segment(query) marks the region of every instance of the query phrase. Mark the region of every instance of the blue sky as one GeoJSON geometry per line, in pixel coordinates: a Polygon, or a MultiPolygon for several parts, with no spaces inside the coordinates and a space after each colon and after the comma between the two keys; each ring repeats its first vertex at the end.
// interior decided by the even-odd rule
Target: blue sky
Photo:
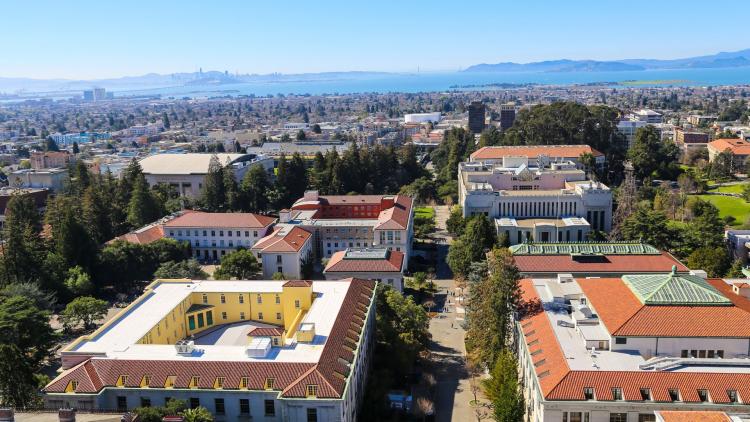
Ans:
{"type": "Polygon", "coordinates": [[[750,16],[750,1],[630,0],[625,2],[577,0],[411,1],[352,1],[228,1],[158,0],[142,1],[10,0],[0,4],[0,76],[43,78],[98,78],[211,69],[245,73],[342,71],[351,70],[415,71],[418,65],[423,71],[454,70],[477,63],[507,61],[523,62],[562,58],[581,59],[674,58],[750,48],[750,40],[742,16],[750,16]]]}

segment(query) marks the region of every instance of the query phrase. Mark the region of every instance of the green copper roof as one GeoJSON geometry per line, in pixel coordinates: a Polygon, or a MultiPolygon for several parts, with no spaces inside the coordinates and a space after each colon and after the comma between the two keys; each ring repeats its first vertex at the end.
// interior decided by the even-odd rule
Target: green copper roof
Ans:
{"type": "Polygon", "coordinates": [[[612,243],[604,242],[600,243],[578,242],[572,242],[570,243],[524,243],[511,246],[510,250],[513,255],[580,255],[584,254],[615,255],[656,255],[661,254],[659,250],[650,245],[642,243],[612,243]]]}
{"type": "Polygon", "coordinates": [[[691,275],[677,275],[674,270],[671,274],[649,275],[626,275],[621,278],[644,305],[686,305],[717,306],[732,305],[731,301],[724,296],[704,279],[691,275]]]}

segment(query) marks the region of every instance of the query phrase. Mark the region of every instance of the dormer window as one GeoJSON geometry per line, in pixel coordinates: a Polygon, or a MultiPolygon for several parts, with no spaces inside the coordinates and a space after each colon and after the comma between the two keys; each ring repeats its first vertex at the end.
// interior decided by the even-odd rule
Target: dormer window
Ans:
{"type": "Polygon", "coordinates": [[[710,400],[708,390],[704,389],[698,389],[697,391],[699,398],[701,402],[709,402],[710,400]]]}
{"type": "Polygon", "coordinates": [[[306,396],[309,397],[317,397],[318,387],[318,385],[307,385],[306,390],[306,396]]]}
{"type": "Polygon", "coordinates": [[[224,385],[225,379],[225,377],[217,377],[215,380],[214,384],[214,388],[217,389],[222,389],[224,385]]]}
{"type": "Polygon", "coordinates": [[[173,388],[175,384],[176,378],[176,376],[172,375],[173,376],[168,376],[165,381],[164,387],[167,388],[173,388]]]}
{"type": "Polygon", "coordinates": [[[275,379],[273,378],[266,378],[264,385],[264,389],[267,390],[272,390],[274,387],[275,379]]]}
{"type": "Polygon", "coordinates": [[[649,388],[641,388],[640,390],[640,394],[643,401],[650,401],[652,400],[651,391],[649,388]]]}
{"type": "Polygon", "coordinates": [[[127,375],[120,375],[118,378],[116,385],[118,387],[125,387],[127,383],[128,377],[127,375]]]}
{"type": "Polygon", "coordinates": [[[593,400],[595,399],[594,388],[589,387],[585,387],[583,390],[584,396],[584,400],[593,400]]]}
{"type": "Polygon", "coordinates": [[[140,386],[143,388],[147,388],[150,386],[151,380],[151,376],[149,375],[144,375],[141,382],[140,386]]]}
{"type": "Polygon", "coordinates": [[[668,390],[668,391],[671,401],[681,401],[680,394],[679,390],[677,389],[672,388],[668,390]]]}
{"type": "Polygon", "coordinates": [[[612,396],[615,401],[623,400],[622,391],[622,389],[618,387],[614,387],[616,388],[612,388],[612,396]]]}
{"type": "Polygon", "coordinates": [[[240,385],[239,388],[242,389],[247,389],[249,384],[249,377],[241,377],[240,381],[240,385]]]}
{"type": "Polygon", "coordinates": [[[200,377],[198,376],[193,376],[191,379],[189,386],[189,388],[198,388],[199,383],[200,381],[200,377]]]}
{"type": "Polygon", "coordinates": [[[727,390],[727,394],[730,403],[738,403],[739,401],[738,394],[736,390],[727,390]]]}

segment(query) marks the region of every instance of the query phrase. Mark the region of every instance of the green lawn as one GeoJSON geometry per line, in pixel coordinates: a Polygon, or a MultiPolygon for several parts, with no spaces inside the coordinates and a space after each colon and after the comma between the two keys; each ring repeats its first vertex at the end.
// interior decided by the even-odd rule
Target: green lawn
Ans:
{"type": "Polygon", "coordinates": [[[435,212],[434,208],[430,207],[416,207],[415,210],[415,218],[427,218],[431,219],[435,217],[435,212]]]}
{"type": "Polygon", "coordinates": [[[728,193],[741,194],[742,192],[743,185],[741,184],[733,184],[735,185],[719,186],[715,189],[711,189],[711,191],[721,192],[724,193],[728,193]]]}
{"type": "Polygon", "coordinates": [[[718,208],[720,213],[720,217],[724,217],[730,215],[736,219],[733,225],[738,226],[745,224],[750,216],[750,205],[744,199],[732,197],[716,195],[698,195],[699,198],[710,202],[718,208]]]}

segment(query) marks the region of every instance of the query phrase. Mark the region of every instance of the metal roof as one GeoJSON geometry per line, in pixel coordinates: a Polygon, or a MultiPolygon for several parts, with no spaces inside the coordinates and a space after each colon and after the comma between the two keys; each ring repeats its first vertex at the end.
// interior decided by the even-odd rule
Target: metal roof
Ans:
{"type": "Polygon", "coordinates": [[[692,275],[678,274],[674,271],[666,275],[626,275],[622,277],[624,282],[644,305],[674,305],[731,306],[732,302],[702,278],[692,275]]]}
{"type": "Polygon", "coordinates": [[[567,255],[590,254],[619,255],[659,255],[661,251],[650,245],[642,243],[600,243],[578,242],[571,242],[569,243],[524,243],[511,246],[510,249],[513,255],[567,255]]]}

